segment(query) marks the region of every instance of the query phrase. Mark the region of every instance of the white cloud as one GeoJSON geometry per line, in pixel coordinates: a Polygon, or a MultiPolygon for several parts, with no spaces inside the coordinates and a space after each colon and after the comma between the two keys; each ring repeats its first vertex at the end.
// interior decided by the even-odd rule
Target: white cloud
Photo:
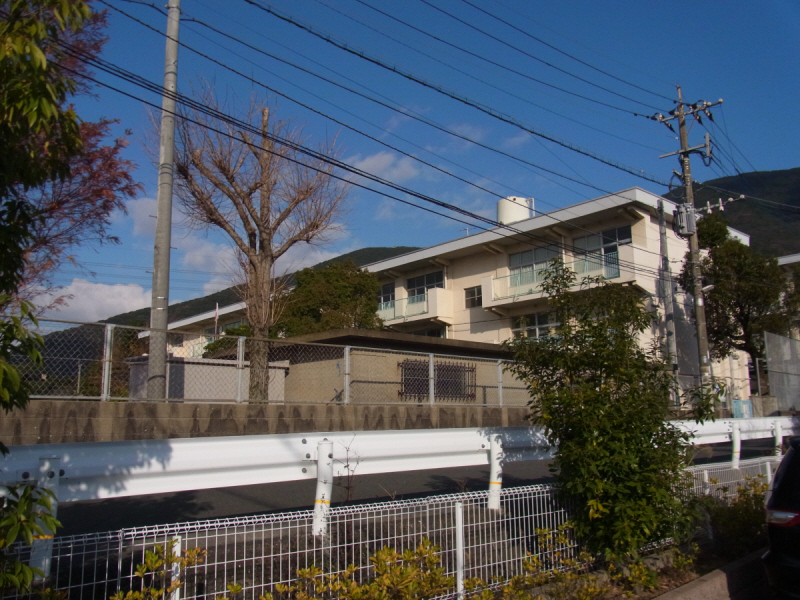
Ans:
{"type": "Polygon", "coordinates": [[[276,262],[275,269],[275,274],[290,273],[312,266],[340,255],[343,253],[339,252],[326,251],[316,246],[302,243],[294,246],[276,262]]]}
{"type": "Polygon", "coordinates": [[[152,215],[156,215],[157,211],[157,200],[152,198],[140,198],[131,200],[126,203],[129,218],[133,220],[133,233],[137,236],[142,236],[153,237],[155,233],[156,219],[152,215]]]}
{"type": "Polygon", "coordinates": [[[399,183],[416,177],[420,174],[420,170],[412,159],[406,156],[400,156],[394,153],[386,151],[382,151],[377,153],[363,158],[359,155],[351,158],[349,162],[355,167],[377,176],[391,181],[395,183],[399,183]]]}
{"type": "Polygon", "coordinates": [[[531,139],[532,135],[525,131],[521,131],[521,132],[503,141],[503,146],[507,148],[518,148],[528,143],[531,139]]]}
{"type": "Polygon", "coordinates": [[[486,130],[471,124],[465,123],[450,126],[450,129],[456,133],[473,141],[479,142],[483,140],[486,134],[486,130]]]}
{"type": "MultiPolygon", "coordinates": [[[[153,198],[149,198],[145,197],[127,201],[126,206],[128,213],[127,218],[132,220],[133,226],[133,234],[136,236],[141,236],[153,238],[155,234],[157,209],[157,200],[153,198]]],[[[176,203],[173,201],[172,220],[173,230],[182,228],[184,218],[177,209],[176,203]]],[[[119,222],[125,219],[122,213],[118,213],[114,218],[114,222],[119,222]]]]}
{"type": "Polygon", "coordinates": [[[98,283],[93,283],[83,279],[73,279],[71,283],[53,293],[48,293],[33,301],[37,305],[49,304],[56,297],[64,295],[72,296],[67,305],[51,311],[46,315],[54,318],[84,322],[93,322],[123,313],[149,306],[151,301],[151,291],[137,284],[117,284],[113,285],[98,283]]]}

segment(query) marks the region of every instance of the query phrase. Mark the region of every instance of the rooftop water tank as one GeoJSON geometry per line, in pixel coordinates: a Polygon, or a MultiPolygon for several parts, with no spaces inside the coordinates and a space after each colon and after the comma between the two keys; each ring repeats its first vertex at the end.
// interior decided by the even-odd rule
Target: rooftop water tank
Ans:
{"type": "Polygon", "coordinates": [[[499,200],[497,204],[497,221],[503,224],[508,224],[524,220],[530,218],[532,214],[534,199],[512,196],[499,200]]]}

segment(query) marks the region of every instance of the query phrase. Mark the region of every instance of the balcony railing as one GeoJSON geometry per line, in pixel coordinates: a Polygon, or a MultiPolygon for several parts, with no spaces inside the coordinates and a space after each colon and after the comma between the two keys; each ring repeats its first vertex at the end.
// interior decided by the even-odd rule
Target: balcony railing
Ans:
{"type": "MultiPolygon", "coordinates": [[[[542,293],[541,283],[544,278],[544,270],[520,271],[507,276],[494,278],[493,284],[494,300],[542,293]]],[[[603,255],[595,254],[589,254],[579,259],[565,264],[565,266],[573,270],[578,276],[579,280],[587,276],[602,276],[608,279],[620,278],[619,254],[614,252],[603,255]]]]}
{"type": "Polygon", "coordinates": [[[428,293],[405,298],[379,303],[378,316],[385,321],[407,318],[428,313],[428,293]]]}

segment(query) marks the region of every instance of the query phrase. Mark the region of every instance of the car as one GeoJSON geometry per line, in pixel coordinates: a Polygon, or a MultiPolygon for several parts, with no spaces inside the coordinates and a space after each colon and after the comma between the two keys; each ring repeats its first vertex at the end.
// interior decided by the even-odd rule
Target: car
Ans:
{"type": "Polygon", "coordinates": [[[770,587],[776,594],[789,598],[800,598],[800,436],[790,439],[789,450],[783,458],[775,474],[766,506],[766,517],[769,545],[769,549],[763,559],[770,587]]]}

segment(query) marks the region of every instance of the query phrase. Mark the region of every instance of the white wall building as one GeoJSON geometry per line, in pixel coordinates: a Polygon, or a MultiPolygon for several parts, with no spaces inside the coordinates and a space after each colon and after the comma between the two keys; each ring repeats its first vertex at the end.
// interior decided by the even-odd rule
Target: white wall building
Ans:
{"type": "MultiPolygon", "coordinates": [[[[657,211],[658,196],[638,187],[532,217],[523,199],[501,200],[498,209],[498,220],[514,229],[495,228],[368,265],[366,269],[377,274],[381,282],[379,313],[388,328],[400,332],[479,342],[500,343],[516,335],[536,336],[550,331],[556,324],[540,285],[542,272],[553,257],[559,257],[581,277],[603,275],[607,280],[633,285],[639,289],[664,322],[664,308],[659,291],[660,239],[657,211]]],[[[675,315],[681,372],[686,377],[698,376],[696,339],[691,314],[691,299],[677,289],[675,315]]],[[[747,357],[740,353],[730,359],[712,365],[713,373],[733,384],[732,398],[749,398],[747,357]]],[[[678,274],[689,244],[671,230],[674,204],[665,200],[668,248],[673,274],[678,274]]],[[[749,236],[732,229],[731,234],[749,245],[749,236]]],[[[650,335],[664,335],[663,325],[654,327],[650,335]]]]}

